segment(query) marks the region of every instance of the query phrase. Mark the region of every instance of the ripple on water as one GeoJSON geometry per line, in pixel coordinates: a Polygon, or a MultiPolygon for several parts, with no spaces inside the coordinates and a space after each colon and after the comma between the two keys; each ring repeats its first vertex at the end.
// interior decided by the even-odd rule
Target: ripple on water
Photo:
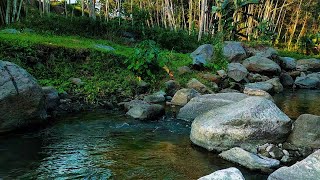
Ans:
{"type": "MultiPolygon", "coordinates": [[[[189,139],[190,127],[189,123],[173,119],[151,122],[145,122],[129,119],[124,116],[101,113],[89,113],[62,119],[48,127],[37,132],[30,132],[23,135],[17,134],[13,136],[0,138],[0,178],[9,179],[113,179],[196,179],[220,169],[231,167],[235,165],[219,158],[215,153],[207,151],[192,145],[189,139]]],[[[244,174],[247,179],[266,179],[267,176],[256,172],[252,172],[240,167],[238,167],[244,174]]]]}

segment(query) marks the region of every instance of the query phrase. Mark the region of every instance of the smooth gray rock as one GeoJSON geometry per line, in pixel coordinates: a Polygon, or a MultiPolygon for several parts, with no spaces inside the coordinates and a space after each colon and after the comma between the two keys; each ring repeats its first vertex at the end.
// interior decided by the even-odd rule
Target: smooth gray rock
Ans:
{"type": "Polygon", "coordinates": [[[267,92],[271,92],[273,88],[273,85],[271,83],[265,82],[258,82],[254,83],[249,83],[245,85],[245,88],[253,89],[262,90],[267,92]]]}
{"type": "Polygon", "coordinates": [[[294,123],[294,127],[287,141],[288,142],[293,145],[298,147],[305,148],[314,148],[312,149],[320,148],[320,116],[313,115],[309,114],[303,114],[298,117],[298,118],[294,123]]]}
{"type": "Polygon", "coordinates": [[[197,79],[193,78],[187,83],[187,88],[191,89],[195,89],[197,91],[201,93],[213,93],[213,91],[199,81],[197,79]]]}
{"type": "Polygon", "coordinates": [[[270,78],[266,76],[258,74],[259,73],[249,73],[247,77],[250,83],[251,81],[251,83],[258,82],[263,82],[269,80],[270,78]]]}
{"type": "Polygon", "coordinates": [[[139,103],[139,101],[135,101],[135,102],[131,104],[135,104],[133,105],[135,106],[131,105],[130,108],[126,114],[136,119],[145,120],[152,120],[164,115],[164,108],[162,105],[156,104],[150,104],[142,102],[139,103]]]}
{"type": "Polygon", "coordinates": [[[236,147],[229,150],[223,152],[219,154],[219,156],[226,160],[239,164],[251,170],[255,170],[268,171],[271,169],[278,167],[280,165],[280,161],[266,157],[254,154],[246,151],[238,147],[236,147]]]}
{"type": "Polygon", "coordinates": [[[273,92],[278,93],[282,92],[283,90],[284,89],[282,84],[281,83],[279,78],[273,78],[271,79],[266,81],[266,82],[271,84],[273,86],[272,88],[273,92]]]}
{"type": "Polygon", "coordinates": [[[280,168],[271,174],[268,178],[268,180],[318,180],[320,176],[320,150],[318,150],[303,160],[299,162],[298,162],[293,165],[289,167],[284,167],[280,168]]]}
{"type": "Polygon", "coordinates": [[[38,84],[35,78],[26,71],[15,64],[10,62],[4,61],[0,61],[0,123],[0,133],[10,131],[21,127],[31,123],[41,122],[40,121],[47,116],[45,110],[44,96],[43,92],[41,88],[38,84]]]}
{"type": "Polygon", "coordinates": [[[148,95],[144,97],[144,101],[148,102],[149,103],[156,103],[165,102],[166,98],[165,97],[165,93],[158,92],[150,95],[148,95]]]}
{"type": "Polygon", "coordinates": [[[192,98],[185,106],[181,108],[177,116],[178,119],[180,119],[188,121],[193,121],[196,117],[209,111],[213,109],[221,107],[244,99],[248,97],[248,96],[241,93],[220,93],[218,94],[210,94],[202,95],[192,98]]]}
{"type": "Polygon", "coordinates": [[[281,57],[279,58],[280,60],[280,64],[281,68],[288,70],[292,70],[296,68],[296,59],[289,57],[281,57]]]}
{"type": "Polygon", "coordinates": [[[297,77],[294,83],[297,87],[305,89],[313,89],[318,87],[320,83],[320,79],[317,78],[312,76],[299,76],[301,77],[297,77]]]}
{"type": "Polygon", "coordinates": [[[226,74],[225,70],[218,70],[217,73],[220,77],[224,79],[225,78],[227,77],[227,72],[226,74]]]}
{"type": "Polygon", "coordinates": [[[242,46],[241,42],[229,41],[225,41],[224,43],[223,52],[224,56],[228,58],[229,62],[240,62],[247,57],[245,49],[242,46]]]}
{"type": "Polygon", "coordinates": [[[272,96],[267,92],[263,90],[257,89],[253,89],[246,87],[245,88],[243,92],[243,93],[248,95],[250,96],[254,96],[263,97],[273,102],[274,102],[274,100],[272,96]]]}
{"type": "Polygon", "coordinates": [[[292,87],[294,83],[294,81],[292,77],[291,77],[289,73],[281,73],[279,77],[281,84],[285,87],[292,87]]]}
{"type": "Polygon", "coordinates": [[[247,54],[249,54],[251,56],[259,56],[267,58],[272,58],[273,56],[277,56],[278,54],[277,50],[271,47],[258,47],[254,48],[252,47],[248,47],[250,48],[246,48],[247,54]]]}
{"type": "Polygon", "coordinates": [[[248,71],[242,64],[238,63],[230,63],[228,66],[228,68],[227,73],[229,77],[237,82],[240,82],[242,80],[248,75],[248,71]]]}
{"type": "Polygon", "coordinates": [[[230,168],[224,169],[216,171],[206,176],[200,178],[197,180],[245,180],[245,179],[242,174],[237,168],[232,167],[230,168]]]}
{"type": "Polygon", "coordinates": [[[222,151],[234,147],[247,144],[252,145],[257,145],[264,144],[268,142],[280,142],[285,140],[291,129],[291,119],[281,111],[273,102],[261,97],[249,97],[245,99],[235,103],[214,109],[204,114],[199,116],[193,121],[192,125],[190,138],[193,143],[209,150],[213,150],[222,151]]]}
{"type": "Polygon", "coordinates": [[[193,60],[193,65],[199,65],[201,66],[206,64],[210,62],[212,62],[212,58],[214,54],[213,47],[211,44],[206,44],[199,46],[195,51],[190,54],[190,55],[193,60]]]}
{"type": "Polygon", "coordinates": [[[281,72],[281,69],[279,65],[275,62],[265,57],[258,56],[254,56],[244,60],[243,64],[246,68],[248,71],[253,72],[269,74],[277,74],[281,72]]]}
{"type": "Polygon", "coordinates": [[[200,95],[197,90],[192,89],[188,89],[184,88],[185,89],[182,89],[176,92],[171,102],[172,104],[182,106],[186,105],[191,99],[199,95],[200,95]]]}
{"type": "Polygon", "coordinates": [[[51,111],[56,109],[59,105],[60,103],[60,99],[58,91],[53,87],[51,86],[47,86],[49,87],[42,87],[42,90],[44,94],[45,100],[45,106],[47,110],[47,111],[51,111]]]}
{"type": "Polygon", "coordinates": [[[296,65],[296,69],[300,71],[314,71],[312,72],[320,71],[320,60],[318,59],[312,58],[310,59],[304,59],[298,60],[296,65]]]}

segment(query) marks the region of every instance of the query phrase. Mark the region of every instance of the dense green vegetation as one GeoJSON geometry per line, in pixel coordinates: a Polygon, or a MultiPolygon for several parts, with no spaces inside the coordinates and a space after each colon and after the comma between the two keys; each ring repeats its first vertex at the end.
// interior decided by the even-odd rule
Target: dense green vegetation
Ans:
{"type": "Polygon", "coordinates": [[[57,2],[41,1],[30,1],[26,2],[14,0],[15,1],[0,1],[0,26],[17,29],[23,33],[0,33],[0,58],[12,61],[25,68],[38,79],[41,85],[46,86],[51,85],[56,87],[60,92],[65,91],[78,95],[88,102],[96,103],[103,99],[114,98],[110,101],[118,101],[137,94],[139,84],[141,80],[145,81],[151,84],[150,92],[163,88],[163,82],[173,78],[183,85],[194,76],[209,87],[211,83],[203,78],[203,74],[225,68],[228,64],[222,50],[224,40],[245,40],[248,46],[253,46],[264,44],[281,48],[280,55],[298,58],[311,57],[295,52],[299,51],[310,54],[311,49],[318,45],[317,22],[318,13],[314,8],[306,9],[311,5],[302,5],[300,1],[279,1],[275,2],[267,0],[263,1],[207,1],[191,2],[169,0],[164,2],[157,0],[152,8],[152,1],[102,1],[101,11],[94,10],[94,1],[78,1],[74,4],[70,4],[66,1],[57,2]],[[190,66],[191,60],[188,54],[204,43],[210,43],[214,45],[215,57],[215,64],[209,64],[201,71],[193,72],[179,76],[177,68],[183,66],[190,66]],[[73,77],[80,78],[84,81],[83,85],[74,85],[68,79],[73,77]],[[292,12],[297,9],[297,14],[293,14],[288,22],[289,15],[283,12],[292,12]],[[120,16],[113,14],[117,11],[121,10],[120,16]],[[209,11],[204,11],[204,7],[209,5],[209,11]],[[303,24],[299,21],[303,16],[305,20],[303,24]],[[172,11],[163,11],[166,7],[172,11]],[[286,46],[289,42],[293,46],[286,46]],[[247,13],[253,13],[250,17],[247,13]],[[282,30],[286,27],[287,31],[282,30]]]}

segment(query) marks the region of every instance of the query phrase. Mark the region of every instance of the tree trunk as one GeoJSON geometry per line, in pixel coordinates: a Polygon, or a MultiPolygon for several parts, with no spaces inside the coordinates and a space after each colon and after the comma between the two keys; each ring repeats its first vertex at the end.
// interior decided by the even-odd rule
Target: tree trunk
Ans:
{"type": "Polygon", "coordinates": [[[7,0],[6,15],[5,22],[7,25],[10,24],[10,18],[11,4],[10,0],[7,0]]]}

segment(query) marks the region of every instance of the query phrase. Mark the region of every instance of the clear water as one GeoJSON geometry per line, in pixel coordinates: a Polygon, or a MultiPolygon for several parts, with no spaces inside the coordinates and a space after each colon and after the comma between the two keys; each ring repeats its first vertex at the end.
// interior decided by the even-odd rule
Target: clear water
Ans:
{"type": "MultiPolygon", "coordinates": [[[[93,112],[66,117],[38,130],[32,130],[0,137],[0,179],[124,179],[196,179],[220,169],[236,166],[217,157],[216,153],[208,152],[191,144],[189,138],[190,124],[185,122],[172,119],[165,119],[154,122],[143,122],[127,118],[125,116],[103,112],[93,112]]],[[[302,113],[312,113],[320,115],[320,91],[299,91],[294,93],[286,92],[275,96],[276,103],[291,117],[295,117],[302,113]]],[[[247,179],[265,180],[268,175],[250,171],[244,168],[238,167],[247,179]]]]}
{"type": "Polygon", "coordinates": [[[320,90],[305,90],[302,89],[294,91],[287,90],[281,93],[275,95],[274,98],[275,102],[281,110],[291,118],[294,120],[298,118],[301,114],[312,114],[320,116],[320,90]]]}

